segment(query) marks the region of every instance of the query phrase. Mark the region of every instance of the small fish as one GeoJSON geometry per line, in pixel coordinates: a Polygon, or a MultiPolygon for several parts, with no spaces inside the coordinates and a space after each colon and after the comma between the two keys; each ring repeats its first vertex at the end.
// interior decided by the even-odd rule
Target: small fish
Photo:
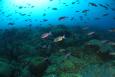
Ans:
{"type": "Polygon", "coordinates": [[[43,16],[46,16],[46,13],[44,13],[43,16]]]}
{"type": "Polygon", "coordinates": [[[14,23],[13,22],[9,22],[8,25],[14,25],[14,23]]]}
{"type": "Polygon", "coordinates": [[[113,20],[115,20],[115,17],[113,17],[113,20]]]}
{"type": "Polygon", "coordinates": [[[27,14],[19,13],[21,16],[25,16],[27,14]]]}
{"type": "Polygon", "coordinates": [[[83,10],[82,13],[86,13],[90,10],[83,10]]]}
{"type": "Polygon", "coordinates": [[[115,56],[115,52],[110,52],[109,55],[111,55],[115,56]]]}
{"type": "Polygon", "coordinates": [[[79,16],[80,20],[82,21],[83,20],[83,16],[79,16]]]}
{"type": "Polygon", "coordinates": [[[107,30],[110,32],[115,32],[115,28],[111,28],[113,29],[107,30]]]}
{"type": "Polygon", "coordinates": [[[110,41],[108,40],[101,40],[101,43],[106,44],[110,41]]]}
{"type": "Polygon", "coordinates": [[[66,19],[67,18],[69,17],[63,16],[61,17],[59,17],[58,20],[61,21],[66,19]]]}
{"type": "Polygon", "coordinates": [[[96,20],[100,20],[102,18],[97,17],[93,18],[96,20]]]}
{"type": "Polygon", "coordinates": [[[54,42],[59,42],[63,40],[64,38],[65,40],[65,35],[61,36],[60,36],[54,39],[54,42]]]}
{"type": "Polygon", "coordinates": [[[58,8],[52,8],[52,10],[58,10],[58,8]]]}
{"type": "Polygon", "coordinates": [[[108,10],[108,7],[102,4],[99,4],[99,5],[107,10],[108,10]]]}
{"type": "Polygon", "coordinates": [[[72,4],[75,4],[77,2],[72,2],[72,4]]]}
{"type": "Polygon", "coordinates": [[[108,16],[110,14],[106,13],[101,16],[108,16]]]}
{"type": "Polygon", "coordinates": [[[45,33],[41,35],[41,38],[44,39],[48,37],[53,33],[49,32],[47,33],[45,33]]]}
{"type": "Polygon", "coordinates": [[[22,9],[24,7],[20,6],[19,5],[19,9],[22,9]]]}
{"type": "Polygon", "coordinates": [[[112,11],[115,11],[115,8],[111,8],[112,11]]]}
{"type": "Polygon", "coordinates": [[[108,42],[109,45],[115,46],[115,42],[108,42]]]}
{"type": "Polygon", "coordinates": [[[48,1],[52,1],[54,0],[50,0],[48,1]]]}
{"type": "Polygon", "coordinates": [[[96,33],[94,32],[90,32],[86,35],[90,36],[96,33]]]}
{"type": "Polygon", "coordinates": [[[81,12],[79,11],[74,11],[77,12],[81,12]]]}
{"type": "Polygon", "coordinates": [[[71,21],[74,20],[74,17],[71,17],[70,21],[71,19],[71,21]]]}
{"type": "Polygon", "coordinates": [[[86,27],[82,28],[82,30],[88,30],[89,28],[90,27],[86,27]]]}
{"type": "Polygon", "coordinates": [[[45,22],[49,21],[47,19],[43,19],[44,23],[45,22]]]}
{"type": "Polygon", "coordinates": [[[89,5],[96,7],[97,7],[97,4],[95,3],[89,2],[89,5]]]}

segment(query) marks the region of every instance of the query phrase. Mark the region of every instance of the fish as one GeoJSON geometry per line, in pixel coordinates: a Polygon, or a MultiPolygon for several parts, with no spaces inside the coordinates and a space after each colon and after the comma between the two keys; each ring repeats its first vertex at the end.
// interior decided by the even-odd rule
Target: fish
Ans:
{"type": "Polygon", "coordinates": [[[101,40],[101,43],[105,44],[106,43],[110,40],[101,40]]]}
{"type": "Polygon", "coordinates": [[[20,6],[17,8],[21,9],[24,7],[20,6]]]}
{"type": "Polygon", "coordinates": [[[72,2],[72,4],[75,4],[77,2],[72,2]]]}
{"type": "Polygon", "coordinates": [[[115,52],[110,52],[109,55],[115,56],[115,52]]]}
{"type": "Polygon", "coordinates": [[[52,1],[54,0],[50,0],[48,1],[52,1]]]}
{"type": "Polygon", "coordinates": [[[91,2],[89,2],[89,5],[96,7],[97,7],[99,6],[95,3],[91,2]]]}
{"type": "Polygon", "coordinates": [[[71,19],[71,21],[74,20],[74,17],[71,17],[70,21],[71,19]]]}
{"type": "Polygon", "coordinates": [[[53,40],[55,41],[53,42],[59,42],[63,40],[64,38],[65,40],[65,35],[61,36],[59,36],[53,40]]]}
{"type": "Polygon", "coordinates": [[[22,16],[25,16],[27,14],[22,13],[18,13],[22,16]]]}
{"type": "Polygon", "coordinates": [[[108,42],[109,45],[114,46],[115,46],[115,42],[109,41],[111,42],[108,42]]]}
{"type": "Polygon", "coordinates": [[[82,21],[83,20],[83,16],[79,16],[80,20],[82,21]]]}
{"type": "Polygon", "coordinates": [[[16,23],[10,22],[9,21],[8,25],[14,25],[16,23]]]}
{"type": "Polygon", "coordinates": [[[96,20],[100,20],[102,18],[97,17],[93,18],[96,20]]]}
{"type": "Polygon", "coordinates": [[[46,33],[45,33],[41,35],[41,38],[44,39],[49,37],[52,33],[50,32],[46,33]]]}
{"type": "Polygon", "coordinates": [[[52,10],[58,10],[58,8],[52,8],[52,10]]]}
{"type": "Polygon", "coordinates": [[[107,10],[108,10],[108,7],[102,4],[99,4],[99,5],[107,10]]]}
{"type": "Polygon", "coordinates": [[[82,13],[86,13],[90,10],[83,10],[82,13]]]}
{"type": "Polygon", "coordinates": [[[110,14],[106,13],[101,16],[108,16],[110,14]]]}
{"type": "Polygon", "coordinates": [[[115,28],[113,28],[111,29],[107,30],[110,32],[115,32],[115,28]]]}
{"type": "Polygon", "coordinates": [[[82,28],[82,30],[88,30],[90,28],[86,26],[87,27],[82,28]]]}
{"type": "Polygon", "coordinates": [[[74,11],[77,12],[81,12],[79,11],[74,11]]]}
{"type": "Polygon", "coordinates": [[[63,16],[62,16],[57,19],[60,21],[64,20],[69,17],[63,16]]]}
{"type": "Polygon", "coordinates": [[[112,11],[115,11],[115,8],[111,8],[112,11]]]}
{"type": "Polygon", "coordinates": [[[44,23],[45,22],[49,21],[47,19],[43,19],[44,23]]]}
{"type": "Polygon", "coordinates": [[[115,20],[115,17],[113,17],[113,20],[115,20]]]}
{"type": "Polygon", "coordinates": [[[46,13],[44,13],[43,16],[46,16],[46,13]]]}
{"type": "Polygon", "coordinates": [[[96,33],[94,32],[90,32],[86,35],[90,36],[96,33]]]}

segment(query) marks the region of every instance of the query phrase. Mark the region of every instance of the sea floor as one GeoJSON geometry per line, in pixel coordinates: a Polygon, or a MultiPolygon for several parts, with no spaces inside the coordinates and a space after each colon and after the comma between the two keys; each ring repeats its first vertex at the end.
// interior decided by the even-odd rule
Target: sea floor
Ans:
{"type": "Polygon", "coordinates": [[[43,27],[23,28],[14,28],[2,30],[1,28],[0,33],[0,77],[115,77],[115,34],[114,30],[110,29],[105,30],[97,28],[92,28],[85,26],[86,27],[77,26],[71,27],[67,27],[63,25],[57,25],[59,26],[43,27]]]}

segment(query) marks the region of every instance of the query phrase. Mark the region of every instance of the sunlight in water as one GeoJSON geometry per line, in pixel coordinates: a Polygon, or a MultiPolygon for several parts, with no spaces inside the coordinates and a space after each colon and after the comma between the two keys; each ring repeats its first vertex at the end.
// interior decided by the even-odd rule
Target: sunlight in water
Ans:
{"type": "Polygon", "coordinates": [[[20,5],[23,6],[28,5],[31,4],[29,5],[40,6],[47,6],[49,4],[49,0],[12,0],[13,2],[12,3],[16,5],[20,5]]]}

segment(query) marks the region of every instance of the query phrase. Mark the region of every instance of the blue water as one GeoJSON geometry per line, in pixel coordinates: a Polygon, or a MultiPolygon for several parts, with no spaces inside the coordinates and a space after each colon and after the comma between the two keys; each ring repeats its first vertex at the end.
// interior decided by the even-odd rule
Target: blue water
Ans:
{"type": "Polygon", "coordinates": [[[19,27],[37,26],[49,26],[53,25],[53,26],[61,24],[68,26],[74,26],[79,25],[84,26],[84,25],[100,27],[105,28],[111,27],[115,27],[115,1],[113,0],[0,0],[0,28],[4,28],[19,27]],[[61,21],[58,20],[60,16],[61,17],[63,16],[68,17],[61,21]],[[88,3],[94,3],[98,6],[97,7],[93,6],[90,4],[88,3]],[[87,13],[83,13],[83,10],[88,10],[88,12],[87,13]],[[100,4],[101,4],[107,7],[108,8],[105,8],[99,5],[100,4]],[[106,16],[102,16],[105,14],[107,14],[106,16]]]}

